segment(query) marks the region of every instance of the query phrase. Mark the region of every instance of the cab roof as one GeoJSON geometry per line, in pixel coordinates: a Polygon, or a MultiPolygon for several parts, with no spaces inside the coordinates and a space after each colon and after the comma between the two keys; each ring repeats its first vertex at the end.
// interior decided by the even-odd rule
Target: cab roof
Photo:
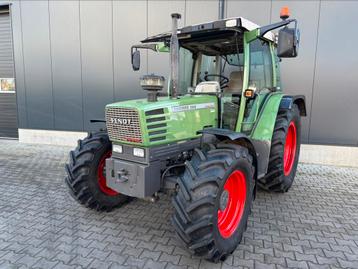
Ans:
{"type": "MultiPolygon", "coordinates": [[[[230,18],[188,26],[182,28],[177,31],[179,42],[183,40],[205,35],[219,35],[226,32],[237,32],[241,33],[245,31],[249,31],[254,30],[260,27],[260,26],[242,17],[233,17],[235,18],[230,18]]],[[[160,34],[149,37],[141,41],[142,43],[159,42],[170,43],[171,32],[166,32],[161,34],[160,34]]],[[[264,38],[270,41],[274,42],[274,34],[271,32],[267,32],[264,36],[264,38]]]]}

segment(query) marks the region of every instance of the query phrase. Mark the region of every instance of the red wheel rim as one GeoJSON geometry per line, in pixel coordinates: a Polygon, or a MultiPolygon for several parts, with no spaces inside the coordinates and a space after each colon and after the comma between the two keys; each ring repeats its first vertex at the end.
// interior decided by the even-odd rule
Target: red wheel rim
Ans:
{"type": "Polygon", "coordinates": [[[243,214],[245,205],[246,197],[246,178],[243,172],[236,170],[229,176],[225,183],[223,192],[220,198],[220,208],[218,211],[218,228],[220,233],[222,237],[227,238],[231,236],[236,230],[239,224],[243,214]],[[222,198],[223,194],[227,195],[225,205],[222,205],[222,198]]]}
{"type": "Polygon", "coordinates": [[[112,153],[113,152],[109,151],[107,153],[103,155],[99,163],[97,173],[99,187],[101,191],[107,195],[112,196],[114,196],[118,194],[116,191],[108,187],[106,183],[105,168],[105,163],[106,159],[111,157],[112,153]]]}
{"type": "Polygon", "coordinates": [[[295,160],[296,150],[296,140],[297,138],[295,122],[291,121],[288,128],[285,144],[284,149],[284,158],[283,162],[284,170],[284,175],[287,176],[291,173],[293,165],[295,160]]]}

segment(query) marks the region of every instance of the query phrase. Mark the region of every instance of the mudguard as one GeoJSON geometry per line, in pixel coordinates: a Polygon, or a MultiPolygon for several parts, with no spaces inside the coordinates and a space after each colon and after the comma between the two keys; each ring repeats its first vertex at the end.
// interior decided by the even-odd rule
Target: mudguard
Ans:
{"type": "Polygon", "coordinates": [[[292,96],[290,95],[286,95],[282,98],[279,109],[291,109],[293,104],[297,104],[298,107],[300,111],[300,115],[303,116],[307,116],[305,100],[305,96],[301,95],[292,96]]]}
{"type": "Polygon", "coordinates": [[[247,135],[243,133],[225,129],[215,128],[206,128],[200,133],[213,135],[220,140],[227,139],[234,141],[239,141],[237,140],[245,141],[250,150],[251,154],[253,155],[255,160],[256,174],[257,178],[264,177],[267,171],[268,163],[270,154],[272,137],[277,115],[279,109],[291,109],[293,104],[297,104],[300,110],[301,117],[306,115],[305,97],[301,95],[293,96],[284,95],[281,93],[272,93],[266,100],[260,112],[250,135],[247,135]]]}
{"type": "MultiPolygon", "coordinates": [[[[203,136],[206,134],[213,135],[219,140],[226,140],[239,141],[243,143],[248,149],[251,155],[253,156],[254,160],[253,160],[255,168],[256,168],[255,173],[255,179],[257,179],[257,168],[258,162],[257,158],[260,154],[260,152],[257,152],[256,149],[255,145],[255,141],[251,141],[253,140],[245,134],[240,132],[236,132],[231,130],[226,129],[214,128],[206,128],[199,132],[199,133],[203,134],[203,136]]],[[[259,151],[262,147],[258,147],[259,151]]]]}

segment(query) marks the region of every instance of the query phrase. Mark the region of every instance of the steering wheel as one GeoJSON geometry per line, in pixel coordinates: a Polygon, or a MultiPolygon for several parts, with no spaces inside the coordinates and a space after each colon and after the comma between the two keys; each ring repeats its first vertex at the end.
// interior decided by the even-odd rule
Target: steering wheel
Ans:
{"type": "Polygon", "coordinates": [[[229,78],[225,77],[227,76],[216,74],[205,74],[204,79],[206,81],[210,81],[213,79],[208,79],[211,77],[220,78],[219,82],[220,86],[222,89],[228,87],[229,78]]]}

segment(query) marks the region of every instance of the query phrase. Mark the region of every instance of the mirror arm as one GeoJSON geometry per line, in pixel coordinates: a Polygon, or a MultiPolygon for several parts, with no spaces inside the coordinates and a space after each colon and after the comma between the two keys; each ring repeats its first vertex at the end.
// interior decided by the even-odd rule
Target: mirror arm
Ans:
{"type": "Polygon", "coordinates": [[[157,51],[157,44],[140,44],[136,45],[133,45],[131,48],[131,54],[132,54],[134,49],[149,49],[155,51],[157,51]]]}
{"type": "Polygon", "coordinates": [[[287,25],[291,23],[291,22],[295,22],[295,27],[297,27],[297,20],[295,19],[287,19],[273,24],[272,24],[260,27],[259,29],[260,35],[260,37],[264,37],[265,34],[270,31],[287,25]]]}
{"type": "Polygon", "coordinates": [[[133,65],[133,57],[132,57],[134,50],[143,49],[148,49],[152,50],[156,52],[157,50],[157,44],[137,44],[139,45],[135,45],[131,46],[131,62],[133,65]]]}

